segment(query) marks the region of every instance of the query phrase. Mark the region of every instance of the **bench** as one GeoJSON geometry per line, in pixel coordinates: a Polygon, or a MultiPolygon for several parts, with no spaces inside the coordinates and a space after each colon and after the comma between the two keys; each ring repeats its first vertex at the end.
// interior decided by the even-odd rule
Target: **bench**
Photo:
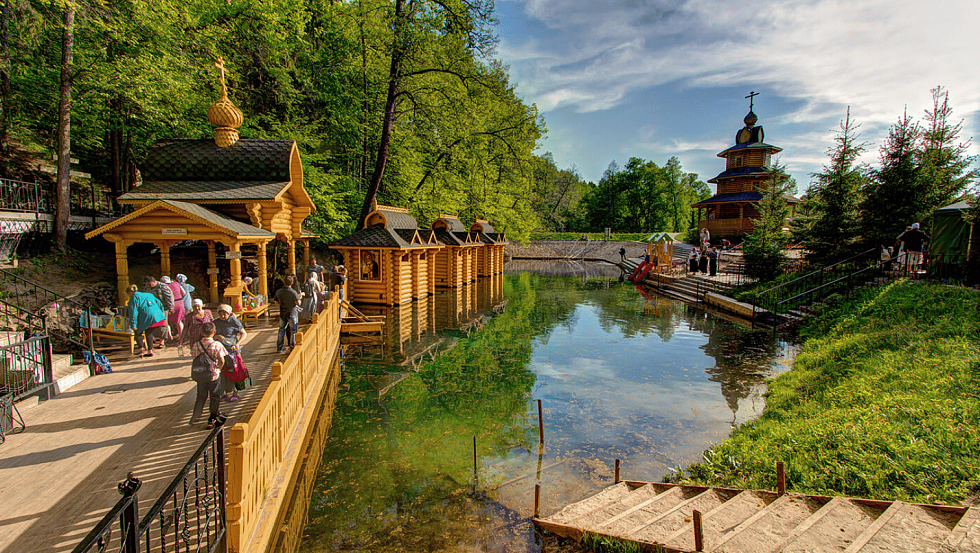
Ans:
{"type": "Polygon", "coordinates": [[[267,313],[270,307],[271,306],[267,303],[249,309],[247,308],[242,311],[236,311],[235,314],[239,319],[244,327],[247,327],[247,324],[250,319],[257,323],[258,317],[259,317],[267,313]]]}
{"type": "Polygon", "coordinates": [[[134,355],[135,349],[135,335],[129,325],[128,317],[121,315],[114,315],[105,326],[92,328],[93,338],[94,343],[101,343],[101,339],[108,339],[128,341],[130,346],[130,353],[134,355]]]}

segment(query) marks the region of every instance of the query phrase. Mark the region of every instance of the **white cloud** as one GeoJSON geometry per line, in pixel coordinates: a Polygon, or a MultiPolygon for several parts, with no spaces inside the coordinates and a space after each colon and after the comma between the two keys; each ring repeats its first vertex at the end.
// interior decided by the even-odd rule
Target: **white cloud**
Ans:
{"type": "Polygon", "coordinates": [[[829,112],[832,106],[850,103],[861,120],[891,121],[904,104],[926,105],[930,88],[942,83],[954,93],[956,104],[964,111],[974,111],[980,102],[980,73],[974,70],[975,29],[980,4],[955,0],[939,0],[934,2],[877,0],[798,2],[718,2],[711,0],[676,2],[553,0],[526,0],[525,12],[569,38],[549,43],[501,44],[500,55],[513,65],[515,76],[529,95],[546,99],[540,105],[545,112],[568,104],[583,112],[606,109],[618,104],[629,91],[678,80],[693,88],[763,83],[781,95],[806,100],[800,116],[813,115],[813,110],[829,112]]]}

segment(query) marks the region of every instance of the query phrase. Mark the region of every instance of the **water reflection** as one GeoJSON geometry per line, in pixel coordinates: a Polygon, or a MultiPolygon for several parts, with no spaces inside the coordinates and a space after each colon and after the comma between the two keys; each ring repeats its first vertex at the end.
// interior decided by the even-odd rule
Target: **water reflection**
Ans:
{"type": "Polygon", "coordinates": [[[765,378],[772,375],[785,348],[768,334],[749,331],[684,304],[656,296],[645,300],[630,283],[621,284],[615,276],[592,277],[589,268],[574,277],[533,274],[526,270],[437,295],[425,301],[387,310],[384,344],[361,347],[359,360],[346,366],[352,390],[340,396],[311,507],[303,550],[413,551],[540,551],[527,518],[533,508],[533,485],[542,484],[542,512],[548,514],[611,483],[613,459],[624,459],[624,477],[657,480],[673,466],[691,463],[707,447],[725,437],[731,425],[759,414],[765,378]],[[541,399],[545,409],[545,449],[539,449],[535,399],[541,399]],[[473,441],[475,436],[478,468],[474,476],[473,441]]]}

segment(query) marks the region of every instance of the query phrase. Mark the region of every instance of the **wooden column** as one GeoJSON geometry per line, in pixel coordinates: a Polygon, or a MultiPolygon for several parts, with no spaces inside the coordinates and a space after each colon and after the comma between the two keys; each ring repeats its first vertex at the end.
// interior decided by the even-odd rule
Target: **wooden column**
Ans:
{"type": "Polygon", "coordinates": [[[422,295],[421,290],[420,258],[421,252],[412,250],[410,259],[411,265],[410,270],[412,285],[411,290],[412,290],[411,294],[413,298],[418,298],[422,295]]]}
{"type": "Polygon", "coordinates": [[[171,243],[168,241],[162,241],[156,243],[160,250],[160,268],[161,272],[160,277],[165,276],[169,276],[171,271],[170,258],[170,247],[171,243]]]}
{"type": "Polygon", "coordinates": [[[219,300],[217,271],[216,260],[215,243],[212,239],[207,241],[208,253],[208,267],[209,289],[209,299],[210,303],[217,303],[219,300]]]}
{"type": "Polygon", "coordinates": [[[267,242],[264,241],[257,244],[258,248],[258,279],[259,283],[258,288],[258,294],[268,297],[268,280],[267,257],[267,242]]]}
{"type": "Polygon", "coordinates": [[[287,252],[287,258],[289,274],[296,275],[296,242],[290,239],[286,241],[288,245],[287,252]]]}
{"type": "Polygon", "coordinates": [[[113,240],[115,248],[117,279],[117,292],[119,305],[127,305],[129,297],[127,290],[129,286],[128,263],[127,250],[128,252],[128,242],[120,238],[116,240],[113,240]]]}
{"type": "Polygon", "coordinates": [[[310,255],[310,244],[308,239],[302,240],[303,248],[303,266],[304,268],[309,265],[310,255]]]}
{"type": "MultiPolygon", "coordinates": [[[[231,278],[230,287],[238,287],[242,285],[241,274],[241,262],[240,258],[230,259],[230,276],[231,278]]],[[[229,248],[229,251],[234,252],[240,252],[241,243],[237,240],[232,242],[229,248]]]]}
{"type": "MultiPolygon", "coordinates": [[[[435,294],[436,278],[437,257],[438,250],[430,250],[427,255],[428,271],[428,284],[427,288],[430,295],[435,294]]],[[[434,326],[430,327],[434,329],[434,326]]]]}

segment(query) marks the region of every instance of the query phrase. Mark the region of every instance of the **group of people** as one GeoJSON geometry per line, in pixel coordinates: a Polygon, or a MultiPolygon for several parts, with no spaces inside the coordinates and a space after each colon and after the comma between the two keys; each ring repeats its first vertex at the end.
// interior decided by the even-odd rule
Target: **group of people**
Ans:
{"type": "Polygon", "coordinates": [[[192,357],[202,356],[209,361],[210,370],[192,372],[192,377],[197,383],[197,397],[191,423],[201,417],[205,402],[210,398],[208,428],[213,427],[220,416],[218,406],[221,400],[236,401],[240,398],[238,391],[246,386],[244,382],[232,382],[226,374],[229,368],[239,367],[247,374],[240,347],[247,334],[242,323],[235,316],[230,305],[222,304],[217,307],[217,319],[200,299],[193,299],[191,294],[196,289],[188,283],[186,275],[178,274],[172,279],[166,276],[159,280],[151,276],[144,277],[142,291],[135,284],[129,287],[128,315],[131,328],[135,335],[137,347],[135,354],[140,357],[153,357],[153,349],[162,349],[168,341],[190,346],[192,357]]]}
{"type": "Polygon", "coordinates": [[[896,239],[895,245],[887,248],[882,247],[881,260],[886,262],[886,268],[891,269],[892,262],[897,262],[902,271],[909,273],[917,273],[923,260],[923,254],[930,237],[920,229],[919,223],[914,223],[906,228],[896,239]]]}
{"type": "Polygon", "coordinates": [[[696,247],[692,249],[688,258],[688,272],[691,274],[697,273],[706,274],[713,276],[717,275],[717,271],[720,254],[718,248],[706,246],[699,248],[696,247]]]}
{"type": "Polygon", "coordinates": [[[343,292],[343,284],[347,276],[347,270],[343,265],[333,266],[329,270],[318,264],[316,258],[312,257],[304,272],[304,280],[301,285],[293,275],[285,276],[283,286],[274,294],[279,307],[279,327],[277,339],[277,351],[282,352],[295,346],[295,337],[299,322],[311,322],[314,313],[320,313],[324,307],[328,291],[340,286],[341,299],[343,292]]]}

